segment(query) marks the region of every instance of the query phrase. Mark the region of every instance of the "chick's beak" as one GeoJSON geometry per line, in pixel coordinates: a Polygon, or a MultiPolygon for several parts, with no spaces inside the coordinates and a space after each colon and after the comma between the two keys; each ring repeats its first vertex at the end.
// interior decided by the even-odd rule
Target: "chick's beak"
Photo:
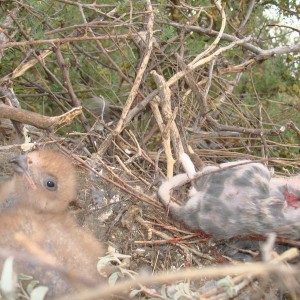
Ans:
{"type": "Polygon", "coordinates": [[[20,156],[15,157],[9,161],[12,165],[13,168],[16,173],[23,173],[28,172],[28,164],[27,157],[24,155],[18,155],[20,156]]]}
{"type": "Polygon", "coordinates": [[[10,164],[11,163],[14,170],[17,174],[24,176],[27,181],[28,181],[29,185],[32,189],[36,189],[37,188],[30,174],[29,175],[28,166],[29,158],[25,155],[22,154],[10,160],[10,164]]]}

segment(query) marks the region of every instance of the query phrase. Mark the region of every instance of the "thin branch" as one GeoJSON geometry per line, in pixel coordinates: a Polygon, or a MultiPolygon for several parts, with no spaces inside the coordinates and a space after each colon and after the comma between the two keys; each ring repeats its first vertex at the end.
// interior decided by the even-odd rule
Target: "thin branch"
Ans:
{"type": "Polygon", "coordinates": [[[242,32],[250,17],[254,7],[256,3],[256,0],[250,0],[250,2],[247,8],[246,14],[245,14],[244,18],[240,24],[237,30],[237,34],[240,34],[242,32]]]}
{"type": "Polygon", "coordinates": [[[102,143],[101,147],[98,151],[99,154],[104,154],[108,148],[111,142],[115,136],[119,135],[126,125],[127,116],[130,110],[130,108],[138,92],[142,79],[142,77],[146,69],[152,51],[153,45],[153,33],[154,17],[154,13],[152,9],[151,0],[146,0],[146,6],[148,13],[149,11],[149,16],[147,26],[147,43],[145,52],[138,71],[132,88],[126,102],[124,107],[119,121],[113,133],[108,136],[106,140],[102,143]]]}
{"type": "MultiPolygon", "coordinates": [[[[265,59],[271,56],[276,55],[284,54],[294,52],[300,52],[300,44],[295,44],[279,47],[274,48],[269,50],[265,50],[252,44],[248,42],[240,42],[239,44],[243,48],[252,52],[255,54],[260,56],[265,59]]],[[[173,22],[169,22],[168,25],[175,26],[173,27],[184,29],[187,31],[191,32],[195,32],[208,35],[209,36],[216,36],[220,32],[209,29],[200,27],[201,26],[187,26],[179,23],[173,22]]],[[[224,33],[220,39],[231,42],[236,42],[240,40],[240,39],[232,35],[231,35],[224,33]]],[[[165,24],[165,21],[160,23],[165,24]]]]}
{"type": "Polygon", "coordinates": [[[35,45],[48,44],[52,45],[52,46],[56,44],[61,44],[73,42],[83,41],[104,40],[114,40],[127,39],[131,39],[139,34],[129,33],[128,34],[112,35],[103,35],[95,37],[85,36],[78,37],[58,38],[42,40],[37,40],[18,42],[11,42],[4,44],[0,44],[0,50],[10,48],[17,47],[21,47],[31,45],[31,46],[35,45]]]}
{"type": "Polygon", "coordinates": [[[43,52],[37,57],[25,63],[20,64],[12,73],[5,76],[0,79],[0,84],[9,80],[12,80],[23,75],[26,71],[34,66],[39,62],[43,61],[46,57],[53,53],[53,51],[51,50],[47,50],[43,52]]]}
{"type": "MultiPolygon", "coordinates": [[[[59,47],[55,49],[55,51],[57,58],[58,63],[62,71],[63,77],[63,84],[69,94],[73,104],[73,106],[78,107],[82,106],[76,95],[74,91],[70,76],[60,48],[59,47]]],[[[90,130],[87,120],[82,111],[81,110],[81,115],[80,113],[79,118],[86,132],[89,132],[90,130]]],[[[96,143],[95,145],[94,140],[90,135],[88,137],[92,147],[96,148],[96,143]]]]}
{"type": "Polygon", "coordinates": [[[193,65],[203,57],[205,56],[215,49],[215,48],[219,42],[220,41],[225,29],[226,23],[226,16],[224,8],[221,5],[221,1],[215,0],[214,1],[214,2],[218,10],[220,11],[221,15],[222,22],[221,23],[221,27],[216,38],[210,46],[204,51],[198,55],[196,57],[192,62],[193,65]]]}

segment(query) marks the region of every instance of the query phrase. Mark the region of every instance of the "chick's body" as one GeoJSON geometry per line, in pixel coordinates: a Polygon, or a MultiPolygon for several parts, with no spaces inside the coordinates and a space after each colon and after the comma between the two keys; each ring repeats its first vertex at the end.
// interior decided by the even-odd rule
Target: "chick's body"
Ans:
{"type": "Polygon", "coordinates": [[[0,190],[1,203],[3,208],[0,214],[0,247],[15,254],[17,273],[21,272],[31,275],[50,288],[48,297],[56,297],[75,290],[79,287],[99,282],[99,275],[96,268],[97,260],[103,253],[101,244],[93,237],[91,233],[79,227],[71,217],[65,212],[68,205],[76,196],[77,188],[76,173],[71,161],[64,156],[52,150],[40,150],[21,156],[12,160],[15,173],[11,180],[5,183],[0,190]],[[20,236],[32,244],[34,249],[38,249],[38,256],[32,255],[32,250],[15,236],[20,236]],[[68,277],[62,270],[66,270],[66,272],[85,279],[83,285],[78,285],[78,281],[71,280],[74,276],[68,277]],[[53,267],[48,268],[39,262],[49,255],[53,267]],[[22,255],[18,257],[18,253],[27,255],[31,259],[26,260],[22,255]],[[45,254],[44,258],[41,253],[45,254]]]}
{"type": "Polygon", "coordinates": [[[294,176],[289,178],[281,177],[273,178],[269,170],[263,164],[246,161],[223,163],[217,167],[206,167],[202,172],[203,176],[197,177],[200,173],[195,174],[196,179],[188,200],[181,206],[171,200],[170,193],[171,189],[181,186],[189,181],[189,177],[186,173],[175,176],[161,185],[158,191],[159,199],[167,207],[172,215],[193,230],[203,230],[217,239],[221,239],[254,234],[266,235],[272,232],[276,232],[281,237],[295,239],[300,239],[300,176],[294,176]]]}
{"type": "Polygon", "coordinates": [[[95,285],[101,281],[96,267],[98,257],[103,254],[102,248],[98,241],[88,232],[78,227],[71,217],[52,214],[40,214],[26,209],[21,211],[11,211],[0,215],[0,234],[1,238],[0,243],[0,247],[8,251],[13,250],[13,253],[18,253],[15,257],[15,270],[18,274],[22,273],[30,275],[39,280],[40,284],[45,285],[49,287],[49,296],[52,297],[69,293],[74,291],[78,288],[95,285]],[[23,242],[15,238],[21,235],[33,248],[38,247],[37,253],[33,250],[29,250],[24,246],[23,242]]]}

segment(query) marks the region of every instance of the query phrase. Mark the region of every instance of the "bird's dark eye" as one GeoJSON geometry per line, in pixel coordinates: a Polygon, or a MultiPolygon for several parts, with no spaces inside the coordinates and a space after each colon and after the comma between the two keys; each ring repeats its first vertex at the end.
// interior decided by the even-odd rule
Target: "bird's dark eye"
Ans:
{"type": "Polygon", "coordinates": [[[47,181],[47,187],[51,188],[55,187],[55,183],[52,181],[47,181]]]}
{"type": "Polygon", "coordinates": [[[57,181],[55,177],[51,176],[47,176],[44,180],[44,186],[47,190],[52,191],[56,191],[57,189],[57,181]]]}

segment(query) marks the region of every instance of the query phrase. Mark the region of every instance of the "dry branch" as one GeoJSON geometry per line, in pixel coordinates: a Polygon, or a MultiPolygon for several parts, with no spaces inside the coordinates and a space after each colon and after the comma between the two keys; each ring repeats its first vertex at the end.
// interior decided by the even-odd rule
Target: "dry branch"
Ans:
{"type": "MultiPolygon", "coordinates": [[[[139,284],[147,285],[151,284],[175,282],[182,279],[201,279],[218,278],[230,275],[232,276],[236,276],[240,275],[247,279],[249,275],[251,278],[269,276],[267,275],[275,274],[294,277],[299,275],[299,271],[298,268],[285,265],[284,263],[280,263],[280,260],[275,260],[274,263],[249,263],[246,265],[240,264],[242,265],[226,266],[226,265],[214,267],[207,267],[200,269],[196,268],[187,270],[179,271],[172,273],[163,273],[152,276],[144,275],[134,279],[135,280],[127,280],[110,287],[104,287],[103,285],[94,289],[77,294],[72,295],[72,300],[80,300],[84,299],[87,300],[104,298],[117,293],[123,293],[131,289],[139,284]]],[[[293,258],[298,255],[298,251],[294,248],[282,255],[284,260],[293,258]]],[[[65,300],[70,299],[70,296],[57,299],[60,300],[65,300]]]]}
{"type": "Polygon", "coordinates": [[[170,94],[170,90],[166,87],[165,82],[162,78],[162,76],[160,76],[154,71],[152,71],[152,75],[158,86],[160,98],[156,97],[158,101],[154,101],[150,104],[153,112],[153,114],[160,129],[162,136],[162,141],[164,148],[167,160],[167,178],[171,178],[173,175],[173,169],[175,161],[172,154],[171,145],[171,140],[170,127],[166,128],[171,116],[170,94]],[[158,103],[160,105],[163,113],[164,119],[160,112],[158,103]]]}
{"type": "MultiPolygon", "coordinates": [[[[174,240],[172,237],[165,233],[160,231],[156,230],[144,221],[141,217],[137,216],[136,217],[136,221],[143,226],[147,228],[147,230],[152,232],[156,235],[162,238],[166,241],[169,241],[174,240]]],[[[216,261],[215,260],[213,257],[207,254],[202,253],[194,249],[182,244],[176,243],[176,246],[183,250],[184,251],[193,253],[196,256],[212,262],[216,261]]]]}
{"type": "MultiPolygon", "coordinates": [[[[298,44],[294,44],[286,46],[282,46],[267,50],[262,49],[259,47],[255,46],[249,42],[247,41],[243,41],[237,37],[224,33],[223,34],[221,38],[221,39],[226,41],[233,42],[238,42],[241,46],[241,47],[254,53],[255,54],[260,56],[260,59],[265,59],[271,56],[276,55],[284,54],[294,52],[300,52],[300,45],[298,44]]],[[[209,36],[215,36],[219,34],[220,33],[209,28],[203,28],[199,26],[189,26],[174,22],[169,22],[168,25],[171,25],[177,28],[184,29],[190,32],[195,32],[208,35],[209,36]]],[[[160,23],[164,24],[164,22],[160,23]]]]}
{"type": "Polygon", "coordinates": [[[146,7],[149,14],[147,26],[148,32],[146,49],[138,71],[132,88],[129,95],[121,114],[120,119],[113,133],[109,135],[104,143],[102,144],[101,149],[98,150],[98,154],[103,155],[107,150],[113,138],[119,135],[124,128],[126,124],[126,119],[129,112],[131,106],[138,92],[142,79],[142,77],[146,69],[151,53],[153,46],[153,34],[154,14],[152,9],[151,0],[146,0],[146,7]]]}
{"type": "Polygon", "coordinates": [[[0,84],[9,81],[7,80],[12,80],[23,75],[27,70],[34,66],[39,62],[43,61],[46,57],[53,53],[53,51],[51,50],[46,50],[34,59],[31,60],[18,66],[11,74],[5,76],[0,79],[0,84]]]}
{"type": "Polygon", "coordinates": [[[0,118],[8,119],[20,122],[26,124],[34,126],[41,129],[51,129],[51,127],[58,126],[70,123],[74,118],[82,113],[82,108],[80,107],[75,108],[59,116],[50,117],[41,115],[34,112],[29,111],[12,107],[5,105],[0,105],[0,118]]]}
{"type": "Polygon", "coordinates": [[[132,37],[137,35],[139,34],[130,33],[121,35],[114,36],[110,35],[106,35],[94,37],[88,36],[75,37],[59,38],[51,39],[39,40],[35,40],[19,42],[8,42],[5,44],[0,45],[0,50],[16,47],[31,46],[45,44],[51,44],[49,45],[57,44],[61,44],[74,42],[83,41],[103,40],[120,39],[132,39],[132,37]]]}
{"type": "Polygon", "coordinates": [[[196,57],[192,62],[192,64],[194,64],[200,60],[203,57],[207,55],[215,49],[219,42],[220,41],[225,29],[226,23],[226,15],[224,9],[221,5],[221,1],[215,0],[214,1],[214,2],[217,8],[220,12],[222,21],[221,22],[221,27],[219,32],[216,38],[207,49],[198,55],[196,57]]]}

